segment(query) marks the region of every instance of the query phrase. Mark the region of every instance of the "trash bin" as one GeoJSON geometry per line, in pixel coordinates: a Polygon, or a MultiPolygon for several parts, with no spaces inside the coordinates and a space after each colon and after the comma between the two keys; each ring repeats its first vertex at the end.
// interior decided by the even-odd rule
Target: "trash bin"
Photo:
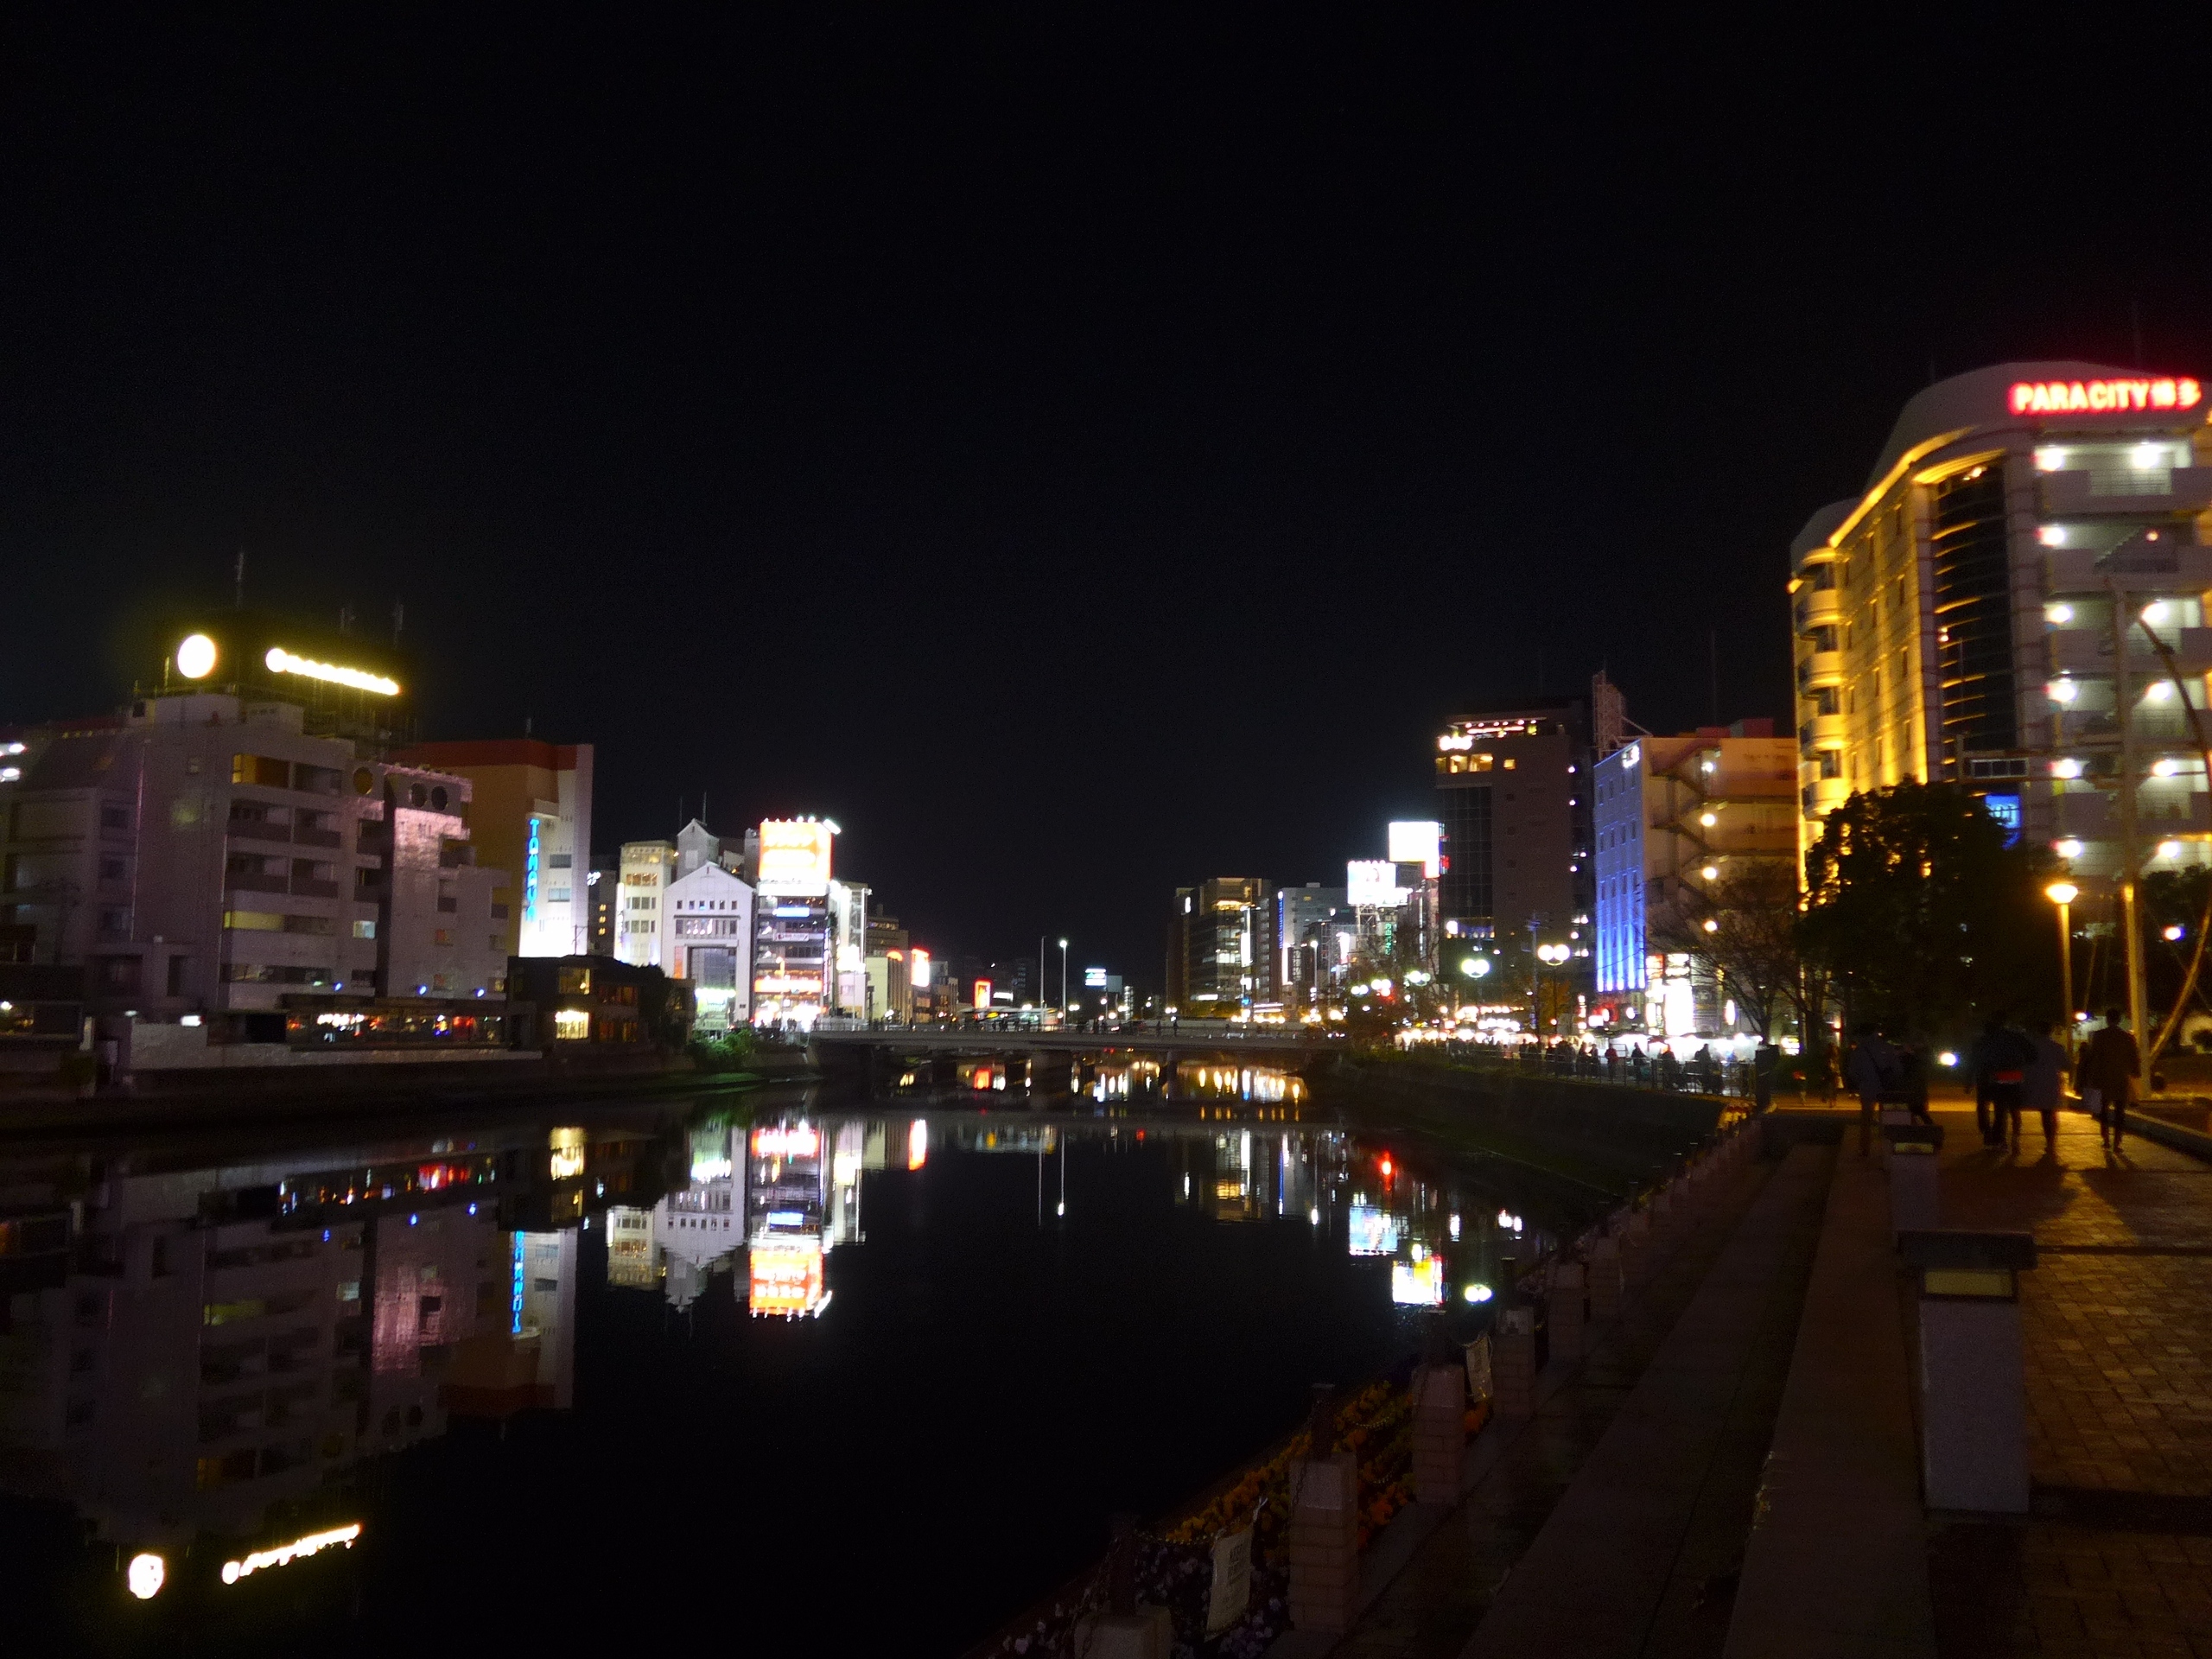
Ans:
{"type": "Polygon", "coordinates": [[[2031,1233],[1919,1229],[1898,1234],[1898,1252],[1916,1272],[1918,1303],[1924,1498],[1930,1510],[2024,1515],[2029,1508],[2024,1343],[2016,1275],[2037,1266],[2035,1242],[2031,1233]]]}

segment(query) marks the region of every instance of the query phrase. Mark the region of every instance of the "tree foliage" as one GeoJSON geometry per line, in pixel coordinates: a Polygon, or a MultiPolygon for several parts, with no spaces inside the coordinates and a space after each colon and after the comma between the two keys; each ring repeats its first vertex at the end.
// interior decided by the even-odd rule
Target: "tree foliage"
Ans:
{"type": "Polygon", "coordinates": [[[1808,957],[1833,976],[1850,1020],[1873,1020],[1896,1033],[1964,1033],[1992,1012],[2058,1014],[2056,928],[2042,890],[2049,861],[2038,849],[2005,848],[2005,832],[1972,793],[1955,784],[1904,784],[1854,795],[1826,818],[1821,840],[1807,855],[1807,899],[1800,937],[1808,957]]]}
{"type": "Polygon", "coordinates": [[[1661,950],[1687,953],[1703,964],[1763,1037],[1772,1035],[1776,1021],[1789,1010],[1802,1013],[1802,982],[1799,937],[1802,920],[1799,888],[1793,871],[1786,862],[1731,862],[1719,877],[1701,888],[1686,888],[1651,928],[1651,938],[1661,950]]]}

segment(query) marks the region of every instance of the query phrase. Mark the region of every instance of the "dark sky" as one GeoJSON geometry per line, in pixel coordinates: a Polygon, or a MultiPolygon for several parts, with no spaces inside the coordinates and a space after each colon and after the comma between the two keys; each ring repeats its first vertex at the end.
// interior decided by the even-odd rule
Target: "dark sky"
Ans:
{"type": "Polygon", "coordinates": [[[729,833],[764,814],[818,811],[842,821],[841,862],[940,950],[1015,953],[1066,931],[1078,959],[1153,975],[1171,887],[1211,873],[1332,880],[1398,816],[1423,816],[1433,727],[1458,705],[1578,687],[1603,659],[1653,728],[1707,718],[1708,631],[1718,629],[1721,715],[1789,715],[1785,546],[1813,508],[1859,486],[1901,403],[1930,377],[2016,356],[2136,357],[2172,370],[2212,369],[2201,48],[2190,12],[2045,29],[2021,10],[1699,34],[1677,12],[1408,8],[1329,23],[1267,9],[861,9],[835,4],[370,18],[272,8],[257,21],[13,11],[0,49],[0,721],[112,706],[128,682],[115,640],[153,594],[221,598],[241,546],[257,603],[382,619],[404,601],[429,736],[538,734],[599,745],[599,842],[673,832],[679,796],[729,833]]]}

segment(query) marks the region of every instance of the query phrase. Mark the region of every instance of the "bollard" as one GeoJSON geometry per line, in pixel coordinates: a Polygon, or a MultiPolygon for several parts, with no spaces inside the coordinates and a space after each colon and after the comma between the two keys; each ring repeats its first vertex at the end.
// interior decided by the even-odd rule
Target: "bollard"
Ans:
{"type": "Polygon", "coordinates": [[[1581,1262],[1562,1262],[1554,1268],[1549,1289],[1548,1307],[1549,1348],[1552,1359],[1580,1360],[1585,1351],[1585,1329],[1586,1316],[1586,1268],[1581,1262]]]}
{"type": "Polygon", "coordinates": [[[2036,1266],[2036,1244],[2031,1233],[1931,1230],[1902,1233],[1897,1249],[1918,1276],[1923,1496],[1929,1510],[2022,1515],[2030,1508],[2024,1344],[2016,1275],[2036,1266]]]}
{"type": "Polygon", "coordinates": [[[1415,1498],[1422,1503],[1447,1504],[1456,1503],[1459,1495],[1465,1441],[1466,1378],[1463,1363],[1433,1359],[1414,1370],[1412,1380],[1413,1418],[1413,1471],[1415,1498]]]}
{"type": "Polygon", "coordinates": [[[1942,1128],[1914,1125],[1909,1122],[1904,1125],[1883,1124],[1890,1192],[1891,1229],[1893,1246],[1902,1233],[1935,1230],[1941,1226],[1937,1156],[1944,1135],[1942,1128]]]}
{"type": "Polygon", "coordinates": [[[1523,1305],[1500,1309],[1493,1332],[1492,1361],[1494,1407],[1499,1418],[1524,1420],[1535,1414],[1535,1309],[1523,1305]]]}
{"type": "Polygon", "coordinates": [[[1587,1268],[1588,1313],[1592,1320],[1608,1321],[1619,1315],[1624,1294],[1621,1239],[1611,1231],[1592,1242],[1587,1268]]]}
{"type": "Polygon", "coordinates": [[[1165,1605],[1139,1605],[1135,1599],[1135,1516],[1123,1513],[1113,1518],[1114,1539],[1109,1559],[1109,1610],[1105,1615],[1077,1629],[1077,1649],[1096,1659],[1173,1659],[1173,1637],[1172,1613],[1165,1605]]]}
{"type": "Polygon", "coordinates": [[[1336,1452],[1333,1413],[1327,1389],[1316,1389],[1308,1458],[1294,1471],[1294,1496],[1287,1536],[1290,1562],[1289,1608],[1292,1624],[1298,1629],[1341,1633],[1351,1628],[1357,1613],[1358,1585],[1357,1542],[1358,1499],[1357,1456],[1350,1451],[1336,1452]]]}

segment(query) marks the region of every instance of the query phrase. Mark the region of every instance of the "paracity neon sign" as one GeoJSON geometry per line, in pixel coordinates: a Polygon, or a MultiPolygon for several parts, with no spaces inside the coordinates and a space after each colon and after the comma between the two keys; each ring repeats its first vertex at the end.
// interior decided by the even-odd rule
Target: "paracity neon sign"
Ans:
{"type": "Polygon", "coordinates": [[[2121,412],[2189,410],[2202,400],[2202,389],[2198,380],[2185,377],[2014,383],[2008,391],[2008,407],[2012,415],[2082,412],[2121,412]]]}

